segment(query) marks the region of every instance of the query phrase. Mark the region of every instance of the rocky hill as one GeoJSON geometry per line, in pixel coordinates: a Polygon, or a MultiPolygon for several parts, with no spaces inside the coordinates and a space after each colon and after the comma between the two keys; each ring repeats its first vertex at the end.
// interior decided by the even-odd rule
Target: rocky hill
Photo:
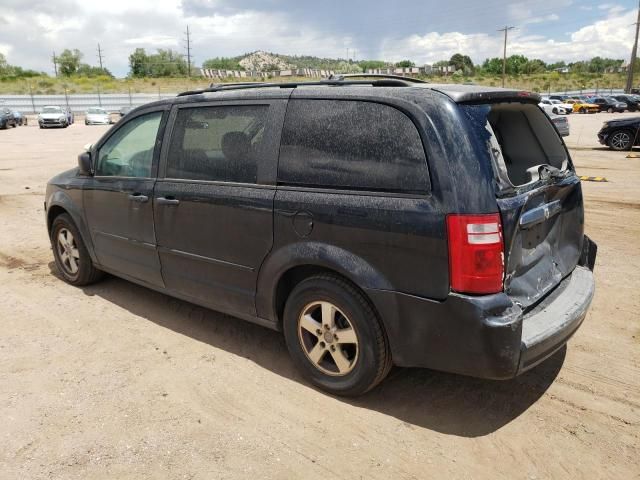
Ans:
{"type": "Polygon", "coordinates": [[[239,65],[246,70],[263,71],[285,70],[297,68],[297,66],[289,63],[279,56],[262,51],[256,51],[245,56],[238,61],[239,65]]]}

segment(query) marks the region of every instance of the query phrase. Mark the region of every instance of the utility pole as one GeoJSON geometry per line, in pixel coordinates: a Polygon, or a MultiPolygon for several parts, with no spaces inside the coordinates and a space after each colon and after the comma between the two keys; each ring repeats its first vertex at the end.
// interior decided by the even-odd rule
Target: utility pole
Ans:
{"type": "Polygon", "coordinates": [[[502,81],[502,85],[503,89],[505,87],[506,65],[506,55],[507,39],[507,35],[508,31],[513,29],[516,27],[510,26],[505,26],[504,28],[497,30],[504,32],[504,37],[503,58],[503,62],[502,81]]]}
{"type": "Polygon", "coordinates": [[[55,77],[59,76],[58,75],[57,66],[57,58],[55,52],[54,50],[52,58],[54,67],[55,77]]]}
{"type": "Polygon", "coordinates": [[[630,93],[633,87],[633,83],[634,69],[636,59],[638,39],[640,26],[640,0],[639,2],[637,20],[635,24],[636,29],[635,32],[635,38],[631,53],[630,63],[629,63],[627,75],[627,80],[625,90],[626,93],[630,93]]]}
{"type": "Polygon", "coordinates": [[[103,55],[100,44],[98,42],[97,50],[99,61],[100,68],[102,71],[103,67],[103,63],[102,58],[103,60],[103,55]]]}
{"type": "Polygon", "coordinates": [[[189,26],[187,24],[186,31],[186,46],[187,50],[188,72],[188,76],[190,79],[191,75],[191,43],[189,26]]]}

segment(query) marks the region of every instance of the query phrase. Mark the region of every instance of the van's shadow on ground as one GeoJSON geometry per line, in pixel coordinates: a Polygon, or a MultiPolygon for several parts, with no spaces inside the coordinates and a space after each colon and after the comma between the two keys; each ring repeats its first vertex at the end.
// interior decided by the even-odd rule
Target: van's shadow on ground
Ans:
{"type": "MultiPolygon", "coordinates": [[[[530,372],[510,381],[489,381],[420,369],[394,369],[383,383],[371,392],[357,399],[339,399],[344,402],[390,415],[413,426],[426,428],[447,434],[468,437],[482,436],[494,432],[520,415],[539,399],[556,378],[564,361],[566,350],[564,349],[530,372]]],[[[101,297],[136,315],[195,340],[246,358],[277,374],[305,385],[309,385],[296,371],[287,352],[282,335],[277,332],[184,302],[117,278],[108,276],[103,282],[84,288],[85,295],[101,297]]],[[[49,268],[58,276],[52,261],[49,268]]]]}

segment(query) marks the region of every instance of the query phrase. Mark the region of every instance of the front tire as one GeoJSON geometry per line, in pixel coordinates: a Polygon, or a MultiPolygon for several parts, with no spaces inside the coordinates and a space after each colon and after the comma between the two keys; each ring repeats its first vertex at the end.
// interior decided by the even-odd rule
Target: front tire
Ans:
{"type": "Polygon", "coordinates": [[[292,291],[286,303],[283,322],[285,338],[291,357],[303,375],[316,386],[333,394],[348,396],[357,396],[369,391],[384,379],[392,365],[388,342],[381,323],[369,302],[352,284],[337,275],[322,274],[302,280],[292,291]]]}
{"type": "Polygon", "coordinates": [[[55,262],[58,270],[66,282],[76,286],[81,286],[88,285],[97,281],[102,277],[102,272],[94,267],[90,256],[79,232],[69,214],[61,214],[54,219],[51,230],[50,235],[51,244],[53,249],[55,262]]]}
{"type": "Polygon", "coordinates": [[[612,133],[609,137],[607,141],[608,146],[612,149],[618,151],[622,151],[629,150],[633,147],[633,142],[632,133],[627,130],[617,130],[612,133]]]}
{"type": "Polygon", "coordinates": [[[607,110],[607,112],[611,114],[612,113],[614,113],[614,109],[611,107],[610,106],[607,110]]]}

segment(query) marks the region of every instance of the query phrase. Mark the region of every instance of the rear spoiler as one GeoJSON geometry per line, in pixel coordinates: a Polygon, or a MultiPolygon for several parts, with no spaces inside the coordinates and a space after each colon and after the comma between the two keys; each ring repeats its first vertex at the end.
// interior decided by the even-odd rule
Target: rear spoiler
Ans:
{"type": "Polygon", "coordinates": [[[508,102],[531,103],[539,104],[541,100],[541,95],[534,92],[511,90],[499,89],[491,90],[489,89],[485,91],[479,90],[466,91],[462,90],[458,91],[453,90],[432,88],[447,96],[457,103],[467,104],[494,103],[508,102]]]}

